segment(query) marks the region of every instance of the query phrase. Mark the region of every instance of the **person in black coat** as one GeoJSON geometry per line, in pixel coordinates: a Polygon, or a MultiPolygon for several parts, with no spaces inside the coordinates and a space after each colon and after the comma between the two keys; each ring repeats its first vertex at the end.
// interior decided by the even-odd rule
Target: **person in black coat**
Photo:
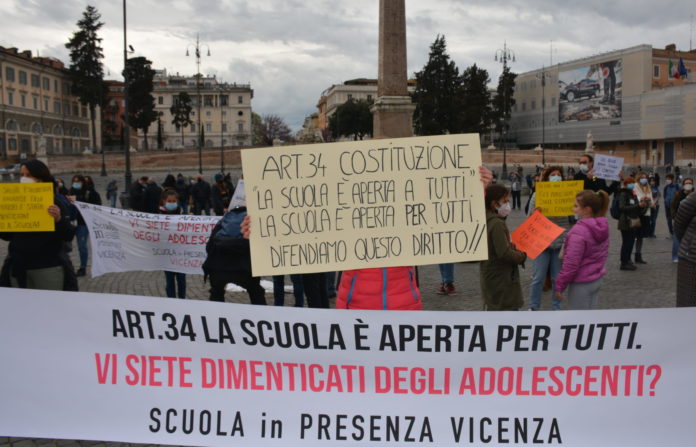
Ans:
{"type": "MultiPolygon", "coordinates": [[[[55,222],[55,230],[38,232],[0,232],[0,238],[9,242],[7,256],[0,271],[0,286],[50,290],[76,290],[70,284],[69,278],[74,276],[72,265],[67,262],[67,255],[65,251],[66,244],[70,242],[74,236],[75,230],[69,219],[69,211],[64,198],[56,194],[54,189],[54,203],[47,208],[47,213],[52,216],[55,222]]],[[[21,182],[33,182],[53,183],[53,177],[45,164],[38,160],[31,160],[21,164],[20,168],[21,182]]]]}
{"type": "Polygon", "coordinates": [[[159,213],[160,200],[162,195],[162,189],[158,186],[153,178],[149,178],[145,188],[144,195],[144,212],[156,214],[159,213]]]}
{"type": "Polygon", "coordinates": [[[132,210],[136,211],[145,212],[144,195],[145,189],[148,179],[149,178],[144,176],[132,183],[129,190],[129,205],[132,210]]]}
{"type": "Polygon", "coordinates": [[[193,201],[194,211],[194,215],[210,214],[211,186],[204,180],[202,175],[197,175],[196,183],[191,188],[191,196],[193,201]]]}
{"type": "Polygon", "coordinates": [[[584,183],[584,189],[596,192],[602,189],[610,195],[618,191],[620,186],[620,182],[613,182],[608,186],[605,180],[594,176],[594,171],[593,167],[594,159],[590,154],[585,154],[580,158],[579,171],[573,176],[574,180],[582,180],[584,183]]]}
{"type": "Polygon", "coordinates": [[[189,210],[190,187],[187,183],[185,179],[182,174],[178,174],[176,181],[175,189],[178,195],[179,205],[182,210],[182,214],[188,214],[189,210]]]}
{"type": "MultiPolygon", "coordinates": [[[[88,245],[88,238],[89,234],[87,225],[79,210],[73,205],[71,205],[71,219],[76,221],[76,228],[75,232],[80,260],[80,266],[77,272],[77,276],[85,276],[89,256],[88,245]]],[[[87,180],[87,178],[79,174],[72,177],[72,184],[67,197],[71,202],[77,201],[97,205],[102,204],[100,195],[95,191],[93,182],[87,180]]]]}
{"type": "Polygon", "coordinates": [[[234,189],[228,181],[226,181],[223,175],[218,172],[215,176],[215,183],[211,189],[211,204],[216,216],[221,216],[226,212],[234,191],[234,189]]]}

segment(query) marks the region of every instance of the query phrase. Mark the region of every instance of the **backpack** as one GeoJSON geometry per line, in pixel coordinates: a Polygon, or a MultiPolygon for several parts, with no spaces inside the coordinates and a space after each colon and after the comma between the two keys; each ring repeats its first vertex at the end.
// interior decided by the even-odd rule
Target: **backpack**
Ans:
{"type": "Polygon", "coordinates": [[[610,208],[610,213],[611,217],[618,220],[620,217],[620,210],[619,206],[620,192],[619,194],[618,192],[614,194],[610,208]]]}

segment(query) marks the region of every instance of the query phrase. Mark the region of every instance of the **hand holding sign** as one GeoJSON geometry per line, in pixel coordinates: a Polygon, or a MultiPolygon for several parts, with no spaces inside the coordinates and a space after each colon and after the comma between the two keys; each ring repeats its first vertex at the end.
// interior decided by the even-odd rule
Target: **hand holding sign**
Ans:
{"type": "Polygon", "coordinates": [[[54,205],[53,188],[52,183],[8,183],[0,185],[0,231],[13,232],[20,232],[55,231],[55,222],[60,219],[60,209],[54,205]]]}
{"type": "Polygon", "coordinates": [[[529,258],[536,259],[565,229],[555,224],[545,217],[538,211],[535,211],[531,216],[520,225],[511,235],[511,239],[517,249],[526,253],[529,258]]]}

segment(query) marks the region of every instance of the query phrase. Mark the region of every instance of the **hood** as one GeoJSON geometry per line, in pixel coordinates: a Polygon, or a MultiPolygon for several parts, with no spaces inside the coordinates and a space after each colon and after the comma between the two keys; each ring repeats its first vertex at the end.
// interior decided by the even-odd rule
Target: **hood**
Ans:
{"type": "Polygon", "coordinates": [[[609,225],[606,217],[599,217],[593,218],[587,217],[589,218],[584,218],[578,221],[576,224],[584,229],[591,234],[596,242],[603,242],[609,238],[609,225]]]}

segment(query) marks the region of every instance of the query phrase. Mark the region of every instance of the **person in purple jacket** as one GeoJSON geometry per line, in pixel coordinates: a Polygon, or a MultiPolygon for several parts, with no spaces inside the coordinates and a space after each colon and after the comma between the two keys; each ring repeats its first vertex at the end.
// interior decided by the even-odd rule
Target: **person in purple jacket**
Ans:
{"type": "Polygon", "coordinates": [[[575,217],[578,221],[567,234],[564,246],[563,263],[554,285],[556,299],[563,299],[563,291],[568,287],[568,308],[572,310],[583,310],[597,308],[599,291],[604,276],[607,272],[605,264],[608,257],[609,241],[609,229],[608,222],[605,217],[609,204],[609,195],[604,191],[584,190],[576,195],[574,206],[575,217]]]}

